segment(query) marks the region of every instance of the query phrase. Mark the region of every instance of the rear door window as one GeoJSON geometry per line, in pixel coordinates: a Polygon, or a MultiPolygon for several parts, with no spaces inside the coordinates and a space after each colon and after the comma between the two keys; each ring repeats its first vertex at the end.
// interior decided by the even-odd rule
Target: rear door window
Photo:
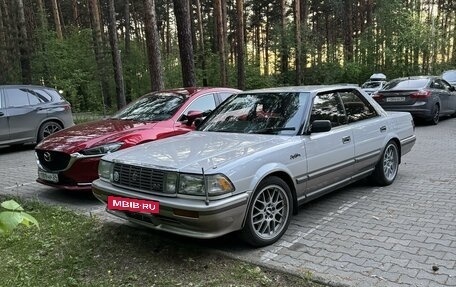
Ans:
{"type": "Polygon", "coordinates": [[[350,123],[362,120],[371,118],[377,116],[377,113],[373,107],[370,103],[362,99],[360,95],[356,91],[352,90],[351,91],[339,92],[340,97],[343,103],[345,111],[347,115],[348,123],[350,123]]]}
{"type": "Polygon", "coordinates": [[[7,107],[22,107],[30,105],[29,101],[27,89],[11,88],[9,88],[4,90],[5,92],[7,107]]]}

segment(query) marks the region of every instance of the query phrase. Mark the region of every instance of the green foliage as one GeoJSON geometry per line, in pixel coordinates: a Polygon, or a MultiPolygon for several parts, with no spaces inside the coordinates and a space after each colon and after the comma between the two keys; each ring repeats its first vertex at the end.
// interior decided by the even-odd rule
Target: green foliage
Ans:
{"type": "Polygon", "coordinates": [[[23,208],[14,200],[9,200],[1,203],[0,206],[5,210],[0,212],[0,235],[5,234],[7,235],[17,228],[18,225],[21,224],[27,227],[35,226],[39,228],[38,221],[31,215],[25,212],[23,208]]]}
{"type": "Polygon", "coordinates": [[[91,41],[92,33],[90,29],[84,29],[78,30],[74,29],[67,32],[67,36],[61,40],[57,39],[53,33],[46,31],[39,31],[38,38],[43,44],[43,48],[37,52],[33,60],[34,74],[35,79],[45,85],[51,86],[63,91],[63,95],[72,105],[74,111],[82,111],[101,110],[102,105],[102,101],[96,68],[94,54],[90,45],[91,41]]]}

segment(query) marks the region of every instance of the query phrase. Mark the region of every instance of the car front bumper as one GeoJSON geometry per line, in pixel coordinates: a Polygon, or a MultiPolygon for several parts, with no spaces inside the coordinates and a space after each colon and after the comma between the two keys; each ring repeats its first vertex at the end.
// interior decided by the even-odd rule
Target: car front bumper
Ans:
{"type": "Polygon", "coordinates": [[[98,179],[92,183],[92,191],[96,198],[106,204],[109,196],[116,196],[128,198],[159,201],[159,214],[134,213],[132,212],[106,209],[106,211],[116,216],[147,227],[189,237],[200,238],[205,239],[218,237],[240,229],[242,228],[251,192],[245,192],[227,198],[209,201],[208,205],[204,200],[172,197],[158,196],[135,192],[120,188],[102,180],[98,179]]]}

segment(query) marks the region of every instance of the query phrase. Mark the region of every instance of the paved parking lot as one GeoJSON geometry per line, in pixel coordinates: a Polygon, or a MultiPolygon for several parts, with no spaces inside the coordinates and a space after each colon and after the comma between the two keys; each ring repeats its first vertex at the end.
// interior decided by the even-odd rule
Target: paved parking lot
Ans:
{"type": "MultiPolygon", "coordinates": [[[[417,126],[417,142],[413,150],[403,158],[398,177],[393,185],[379,188],[364,182],[339,190],[301,207],[298,215],[294,217],[285,236],[274,245],[258,249],[253,249],[232,238],[211,241],[207,244],[200,244],[203,249],[208,245],[237,258],[303,275],[310,274],[334,285],[361,286],[456,286],[456,119],[443,120],[438,126],[417,126]]],[[[104,213],[102,205],[88,195],[57,191],[34,182],[36,174],[35,158],[32,148],[14,149],[0,147],[0,163],[1,193],[17,195],[66,206],[90,214],[113,220],[104,213]]],[[[177,236],[177,240],[188,240],[177,236]]]]}

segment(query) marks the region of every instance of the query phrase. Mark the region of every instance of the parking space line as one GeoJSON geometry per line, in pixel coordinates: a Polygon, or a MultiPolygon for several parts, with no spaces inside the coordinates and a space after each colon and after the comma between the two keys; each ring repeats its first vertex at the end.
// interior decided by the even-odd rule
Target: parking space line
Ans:
{"type": "MultiPolygon", "coordinates": [[[[295,244],[300,240],[306,237],[311,234],[317,230],[322,226],[336,218],[337,216],[342,214],[357,204],[358,204],[358,201],[350,202],[350,201],[341,205],[336,212],[329,212],[328,215],[322,218],[316,222],[318,224],[314,227],[313,227],[304,233],[299,231],[291,235],[298,237],[296,239],[290,242],[283,240],[278,244],[280,245],[276,247],[269,251],[265,252],[261,257],[261,261],[267,262],[273,259],[278,256],[280,251],[284,248],[289,248],[295,244]]],[[[364,195],[359,199],[364,200],[367,196],[364,195]]]]}

